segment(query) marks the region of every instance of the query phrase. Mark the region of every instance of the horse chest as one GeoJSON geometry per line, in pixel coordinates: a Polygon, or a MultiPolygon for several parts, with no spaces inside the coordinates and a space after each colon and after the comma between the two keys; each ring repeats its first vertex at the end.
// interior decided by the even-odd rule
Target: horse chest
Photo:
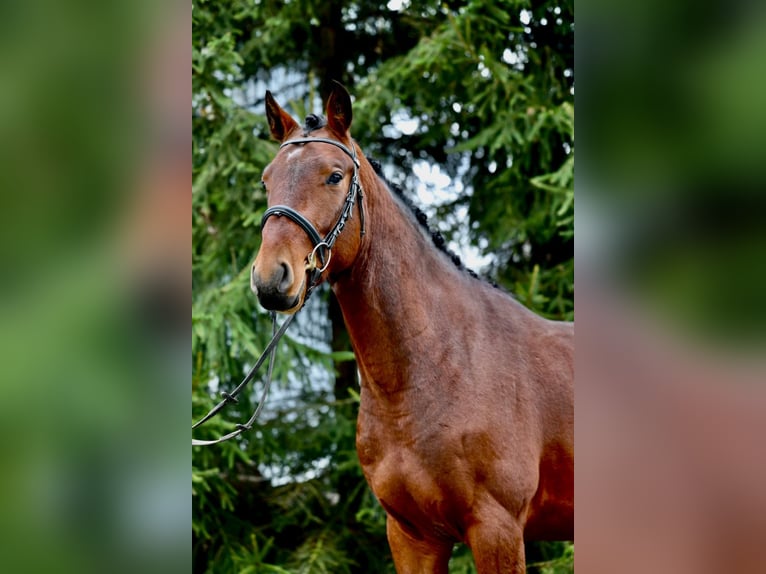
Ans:
{"type": "Polygon", "coordinates": [[[369,485],[388,514],[392,516],[416,539],[435,538],[458,540],[462,539],[464,515],[472,494],[469,483],[458,478],[462,475],[460,459],[450,454],[449,441],[444,437],[431,436],[428,440],[413,440],[410,434],[402,430],[386,433],[373,421],[368,421],[360,414],[357,438],[357,448],[361,464],[369,485]]]}

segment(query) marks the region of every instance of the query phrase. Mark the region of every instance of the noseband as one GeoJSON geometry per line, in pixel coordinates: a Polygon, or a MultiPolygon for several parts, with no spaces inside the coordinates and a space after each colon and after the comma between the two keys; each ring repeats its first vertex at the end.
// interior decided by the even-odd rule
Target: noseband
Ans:
{"type": "Polygon", "coordinates": [[[359,201],[360,225],[360,237],[365,234],[363,201],[363,192],[358,175],[359,162],[354,145],[350,149],[340,142],[326,138],[299,138],[286,141],[281,144],[280,149],[290,145],[319,142],[334,145],[346,153],[353,161],[354,170],[351,183],[341,212],[335,224],[325,237],[321,238],[320,234],[309,220],[291,207],[284,205],[277,205],[267,209],[262,218],[261,224],[262,228],[271,216],[284,216],[290,219],[301,227],[311,240],[313,249],[308,256],[307,270],[311,271],[313,275],[310,284],[318,283],[321,274],[329,264],[332,249],[338,237],[343,230],[348,220],[352,215],[354,205],[358,195],[359,201]],[[317,265],[316,260],[317,254],[320,260],[321,265],[317,265]]]}

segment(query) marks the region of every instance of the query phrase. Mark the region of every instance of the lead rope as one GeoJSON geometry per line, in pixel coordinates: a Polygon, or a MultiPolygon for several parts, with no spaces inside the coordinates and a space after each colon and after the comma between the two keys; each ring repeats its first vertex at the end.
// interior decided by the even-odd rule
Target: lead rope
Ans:
{"type": "Polygon", "coordinates": [[[264,388],[257,406],[253,414],[247,422],[243,424],[238,423],[235,430],[214,440],[201,440],[192,438],[192,446],[204,446],[217,444],[238,436],[244,432],[249,431],[263,409],[271,386],[274,362],[278,343],[297,314],[305,305],[311,294],[318,284],[322,270],[314,267],[307,270],[311,272],[310,283],[301,308],[293,314],[288,316],[277,331],[277,321],[275,312],[271,312],[272,322],[272,337],[259,358],[241,382],[231,393],[221,391],[222,400],[217,404],[202,418],[191,426],[193,430],[212,418],[226,406],[229,402],[238,403],[237,396],[242,390],[253,378],[255,374],[268,356],[269,360],[264,388]]]}

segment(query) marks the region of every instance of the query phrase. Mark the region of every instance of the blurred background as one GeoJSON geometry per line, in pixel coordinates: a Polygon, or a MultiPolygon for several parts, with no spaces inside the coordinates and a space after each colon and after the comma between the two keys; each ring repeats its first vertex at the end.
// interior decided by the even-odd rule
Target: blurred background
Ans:
{"type": "Polygon", "coordinates": [[[124,2],[88,3],[13,0],[0,4],[0,363],[0,569],[7,572],[164,572],[189,571],[188,394],[189,275],[191,260],[188,249],[191,129],[183,104],[188,105],[191,7],[177,3],[124,2]]]}
{"type": "Polygon", "coordinates": [[[756,2],[608,2],[584,0],[578,4],[577,55],[578,92],[577,261],[576,445],[577,567],[582,572],[662,573],[753,572],[766,570],[761,544],[766,532],[766,460],[763,442],[766,431],[765,323],[763,297],[766,292],[766,228],[764,218],[766,162],[766,5],[756,2]]]}
{"type": "MultiPolygon", "coordinates": [[[[270,138],[263,109],[266,89],[301,123],[308,113],[322,113],[332,79],[342,82],[354,97],[352,134],[367,156],[380,160],[387,177],[429,215],[431,226],[442,234],[469,267],[516,295],[526,305],[553,319],[574,318],[574,3],[557,1],[401,1],[365,2],[301,0],[282,3],[231,0],[195,4],[193,14],[192,99],[193,144],[192,395],[194,420],[218,401],[218,391],[235,387],[270,339],[271,322],[249,289],[249,269],[259,245],[260,222],[266,203],[259,176],[278,148],[270,138]]],[[[374,573],[393,572],[383,513],[360,472],[354,442],[358,385],[356,367],[338,306],[325,286],[300,314],[279,348],[275,371],[276,385],[255,429],[237,442],[193,449],[193,571],[198,572],[293,572],[374,573]]],[[[529,572],[572,572],[574,551],[572,543],[527,544],[529,572]]],[[[215,438],[250,416],[261,389],[257,378],[251,396],[195,432],[197,438],[215,438]]],[[[459,546],[450,565],[451,573],[475,572],[469,552],[459,546]]]]}

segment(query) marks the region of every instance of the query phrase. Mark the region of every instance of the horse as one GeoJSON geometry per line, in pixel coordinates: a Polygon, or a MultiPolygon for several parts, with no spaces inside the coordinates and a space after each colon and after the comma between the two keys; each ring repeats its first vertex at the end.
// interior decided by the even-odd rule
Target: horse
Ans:
{"type": "Polygon", "coordinates": [[[262,242],[251,268],[251,286],[263,308],[287,314],[297,313],[311,289],[327,280],[340,305],[358,365],[361,386],[355,444],[364,476],[386,514],[386,533],[397,573],[445,573],[456,542],[470,546],[478,574],[525,573],[524,540],[573,540],[574,502],[574,323],[552,321],[536,315],[503,290],[473,275],[437,246],[418,218],[387,184],[350,135],[353,105],[347,89],[335,82],[327,101],[325,118],[311,115],[302,127],[266,91],[265,108],[271,135],[281,146],[261,175],[268,205],[262,221],[262,242]]]}

